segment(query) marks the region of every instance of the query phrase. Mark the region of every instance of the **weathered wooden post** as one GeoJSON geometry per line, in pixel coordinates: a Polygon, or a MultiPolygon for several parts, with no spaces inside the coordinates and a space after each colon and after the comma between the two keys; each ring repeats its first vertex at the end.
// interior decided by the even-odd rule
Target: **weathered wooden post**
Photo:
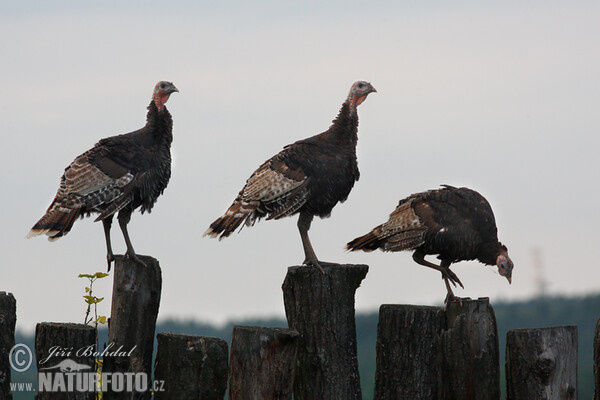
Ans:
{"type": "Polygon", "coordinates": [[[512,330],[507,333],[506,362],[507,392],[507,400],[562,400],[577,399],[577,328],[573,326],[562,326],[549,328],[512,330]]]}
{"type": "Polygon", "coordinates": [[[209,400],[223,400],[226,391],[228,378],[228,349],[227,342],[218,338],[168,333],[159,333],[157,337],[158,347],[155,365],[155,379],[157,383],[154,400],[184,399],[209,400]]]}
{"type": "Polygon", "coordinates": [[[403,399],[420,400],[437,400],[440,394],[439,381],[441,363],[438,350],[439,338],[446,325],[446,320],[443,308],[411,305],[381,305],[379,313],[379,319],[377,331],[377,343],[376,376],[374,400],[399,400],[403,399]]]}
{"type": "Polygon", "coordinates": [[[54,323],[44,322],[37,324],[35,335],[35,350],[38,372],[38,389],[37,400],[93,400],[95,396],[95,361],[94,357],[96,332],[94,327],[89,325],[66,323],[54,323]]]}
{"type": "Polygon", "coordinates": [[[294,386],[294,400],[326,399],[357,400],[362,399],[358,371],[354,300],[356,290],[368,272],[368,265],[333,265],[324,267],[325,275],[312,266],[299,266],[289,267],[283,286],[285,310],[290,329],[298,331],[301,335],[298,346],[298,361],[294,386]]]}
{"type": "Polygon", "coordinates": [[[0,399],[4,399],[11,400],[12,396],[10,388],[11,376],[11,372],[9,354],[15,343],[16,305],[16,301],[12,293],[0,292],[0,399]]]}
{"type": "Polygon", "coordinates": [[[600,318],[597,323],[595,332],[594,341],[594,365],[595,387],[595,391],[594,400],[600,400],[600,318]]]}
{"type": "MultiPolygon", "coordinates": [[[[150,399],[152,388],[152,359],[155,329],[160,300],[162,282],[161,271],[158,261],[152,257],[137,255],[146,265],[144,266],[126,257],[118,257],[115,262],[111,315],[109,326],[109,339],[105,353],[111,353],[104,356],[103,367],[103,372],[136,373],[135,379],[144,379],[146,384],[146,390],[138,391],[145,386],[139,383],[135,385],[136,399],[150,399]]],[[[132,397],[132,393],[127,390],[118,391],[110,391],[115,386],[106,381],[109,391],[105,393],[105,399],[128,399],[132,397]]]]}
{"type": "Polygon", "coordinates": [[[440,346],[442,365],[442,399],[477,400],[500,400],[499,363],[499,349],[497,329],[495,315],[487,297],[474,300],[468,299],[456,299],[448,303],[446,310],[446,322],[447,330],[442,333],[440,346]]]}
{"type": "Polygon", "coordinates": [[[234,326],[231,345],[229,389],[228,400],[292,400],[293,386],[297,352],[298,332],[286,329],[275,328],[234,326]]]}

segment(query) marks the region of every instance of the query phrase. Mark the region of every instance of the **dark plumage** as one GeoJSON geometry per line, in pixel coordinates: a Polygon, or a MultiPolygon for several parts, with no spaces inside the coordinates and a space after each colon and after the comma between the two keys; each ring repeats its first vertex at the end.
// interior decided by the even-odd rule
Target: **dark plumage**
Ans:
{"type": "Polygon", "coordinates": [[[371,232],[355,239],[346,245],[348,250],[358,250],[371,251],[379,248],[384,251],[415,250],[412,257],[417,263],[441,271],[447,287],[449,297],[453,296],[448,280],[455,284],[463,285],[458,278],[449,268],[451,264],[459,261],[476,259],[487,265],[497,265],[500,274],[511,282],[513,265],[506,247],[498,241],[496,224],[493,212],[487,200],[476,191],[466,188],[456,188],[444,184],[444,188],[415,194],[403,199],[391,214],[387,222],[374,228],[371,232]],[[441,262],[439,266],[424,260],[425,255],[437,254],[441,262]]]}
{"type": "Polygon", "coordinates": [[[67,234],[77,218],[96,213],[100,214],[94,221],[103,220],[107,250],[108,268],[114,259],[110,239],[110,229],[114,214],[118,212],[118,220],[127,245],[127,255],[143,265],[133,250],[127,230],[127,225],[134,209],[141,207],[141,212],[150,211],[159,196],[167,186],[171,173],[171,161],[170,148],[172,140],[172,118],[165,105],[171,93],[179,91],[171,82],[160,81],[156,84],[148,110],[146,125],[137,131],[100,140],[95,146],[75,159],[64,171],[57,194],[46,213],[33,227],[27,237],[46,234],[50,240],[55,240],[67,234]]]}
{"type": "Polygon", "coordinates": [[[300,213],[298,225],[305,253],[305,264],[313,265],[322,270],[308,237],[308,231],[314,216],[328,217],[336,203],[345,201],[359,176],[356,154],[358,123],[357,108],[366,98],[368,94],[376,91],[370,83],[358,80],[352,86],[348,96],[332,125],[327,131],[284,147],[282,151],[263,163],[250,177],[227,212],[211,224],[205,235],[223,238],[229,236],[242,222],[251,227],[256,220],[266,216],[270,219],[277,219],[300,213]]]}

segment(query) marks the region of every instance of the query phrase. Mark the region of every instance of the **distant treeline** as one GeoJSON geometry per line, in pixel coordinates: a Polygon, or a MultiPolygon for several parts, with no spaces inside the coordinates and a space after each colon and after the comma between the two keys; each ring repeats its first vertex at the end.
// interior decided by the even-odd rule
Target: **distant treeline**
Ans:
{"type": "MultiPolygon", "coordinates": [[[[492,303],[495,311],[499,331],[501,358],[501,372],[504,376],[505,339],[508,330],[519,328],[530,328],[563,325],[576,325],[578,329],[579,354],[578,377],[578,393],[580,399],[592,399],[594,387],[593,364],[593,339],[595,327],[600,315],[600,294],[580,297],[547,297],[518,302],[504,303],[492,303]]],[[[375,371],[375,349],[378,312],[357,314],[356,320],[358,352],[363,398],[365,400],[371,400],[373,395],[375,371]]],[[[158,323],[156,332],[169,332],[218,337],[230,342],[233,325],[277,327],[288,327],[285,318],[272,318],[270,319],[248,319],[229,322],[223,326],[216,326],[211,324],[193,321],[162,320],[158,323]]],[[[13,381],[35,381],[34,370],[27,374],[13,374],[13,381]]],[[[33,345],[33,336],[17,334],[16,342],[33,345]]],[[[101,332],[101,338],[106,338],[106,332],[101,332]]],[[[503,383],[502,392],[506,391],[503,383]]],[[[21,399],[15,395],[15,400],[21,399]]],[[[505,382],[503,376],[501,382],[505,382]]]]}

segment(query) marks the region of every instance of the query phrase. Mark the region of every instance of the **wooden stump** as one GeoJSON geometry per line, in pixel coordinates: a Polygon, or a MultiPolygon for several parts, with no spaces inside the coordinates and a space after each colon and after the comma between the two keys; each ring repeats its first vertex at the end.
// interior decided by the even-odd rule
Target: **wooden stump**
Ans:
{"type": "Polygon", "coordinates": [[[441,398],[445,399],[476,400],[500,400],[499,365],[499,347],[495,315],[488,298],[481,298],[477,300],[465,299],[451,301],[446,308],[446,322],[447,330],[442,333],[440,351],[441,351],[443,392],[441,398]]]}
{"type": "Polygon", "coordinates": [[[402,400],[406,399],[417,400],[438,400],[440,392],[438,380],[440,375],[441,364],[438,351],[439,338],[446,325],[444,308],[407,305],[381,305],[379,313],[379,319],[377,331],[377,343],[376,376],[374,400],[402,400]]]}
{"type": "Polygon", "coordinates": [[[11,372],[9,354],[15,343],[16,306],[16,301],[12,293],[0,292],[0,399],[4,399],[11,400],[12,396],[10,388],[11,376],[11,372]]]}
{"type": "Polygon", "coordinates": [[[600,400],[600,318],[597,323],[595,332],[594,341],[594,365],[595,387],[595,391],[594,400],[600,400]]]}
{"type": "MultiPolygon", "coordinates": [[[[137,255],[146,265],[145,267],[126,257],[118,257],[115,262],[113,290],[108,346],[111,346],[109,352],[121,351],[120,355],[104,356],[103,372],[138,373],[145,374],[147,387],[143,394],[136,393],[135,399],[150,399],[151,393],[152,359],[155,329],[160,300],[162,280],[160,267],[158,261],[152,257],[137,255]]],[[[132,393],[127,391],[113,392],[109,390],[105,395],[105,400],[116,399],[131,399],[132,393]]]]}
{"type": "Polygon", "coordinates": [[[295,331],[278,328],[250,327],[234,326],[231,345],[229,391],[229,400],[292,400],[293,386],[299,334],[295,331]]]}
{"type": "Polygon", "coordinates": [[[507,400],[519,400],[523,399],[532,400],[562,400],[577,399],[577,329],[574,325],[557,327],[536,329],[522,329],[512,330],[507,333],[506,364],[507,388],[507,400]]]}
{"type": "Polygon", "coordinates": [[[91,351],[95,351],[95,342],[96,332],[94,327],[89,325],[65,323],[51,323],[45,322],[37,324],[35,335],[35,350],[38,372],[38,389],[37,400],[58,400],[62,399],[77,400],[93,400],[95,396],[95,383],[88,378],[95,372],[95,360],[91,351]],[[77,391],[78,388],[86,391],[77,391]]]}
{"type": "Polygon", "coordinates": [[[325,275],[312,266],[301,266],[289,267],[283,286],[285,310],[289,326],[301,334],[298,347],[298,360],[294,388],[294,400],[330,399],[353,400],[362,400],[358,369],[354,303],[356,290],[368,272],[368,265],[335,265],[324,267],[325,275]]]}
{"type": "Polygon", "coordinates": [[[183,399],[210,400],[223,400],[227,388],[228,372],[228,349],[227,342],[218,338],[168,333],[159,333],[157,337],[158,345],[155,367],[155,377],[158,389],[155,393],[154,399],[158,400],[183,399]]]}

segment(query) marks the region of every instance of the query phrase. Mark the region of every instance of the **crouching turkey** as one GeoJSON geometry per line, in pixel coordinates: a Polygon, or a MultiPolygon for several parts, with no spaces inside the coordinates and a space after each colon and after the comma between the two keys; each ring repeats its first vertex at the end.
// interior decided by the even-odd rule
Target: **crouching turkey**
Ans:
{"type": "Polygon", "coordinates": [[[476,259],[486,265],[496,265],[499,273],[511,283],[512,277],[513,263],[509,257],[507,247],[498,241],[496,224],[493,212],[487,200],[474,190],[443,185],[443,188],[415,194],[401,200],[387,222],[376,227],[370,232],[349,242],[346,247],[352,251],[358,250],[371,251],[378,249],[385,251],[414,250],[412,259],[419,264],[440,271],[445,282],[448,294],[446,301],[454,297],[450,284],[463,286],[458,277],[450,269],[451,264],[461,261],[476,259]],[[441,261],[439,265],[425,260],[425,255],[437,255],[441,261]]]}
{"type": "Polygon", "coordinates": [[[76,158],[64,171],[57,194],[45,214],[33,227],[27,236],[27,238],[43,234],[47,235],[49,240],[56,240],[69,232],[77,218],[96,213],[100,215],[94,220],[103,222],[107,251],[108,270],[115,257],[112,251],[110,232],[113,217],[118,211],[118,219],[127,247],[127,255],[140,264],[144,264],[137,256],[133,248],[127,229],[127,225],[134,210],[141,207],[141,212],[150,211],[166,187],[171,175],[171,161],[170,148],[172,140],[172,118],[165,105],[170,95],[178,90],[171,82],[161,81],[156,84],[147,114],[145,126],[136,131],[100,140],[94,147],[76,158]]]}

